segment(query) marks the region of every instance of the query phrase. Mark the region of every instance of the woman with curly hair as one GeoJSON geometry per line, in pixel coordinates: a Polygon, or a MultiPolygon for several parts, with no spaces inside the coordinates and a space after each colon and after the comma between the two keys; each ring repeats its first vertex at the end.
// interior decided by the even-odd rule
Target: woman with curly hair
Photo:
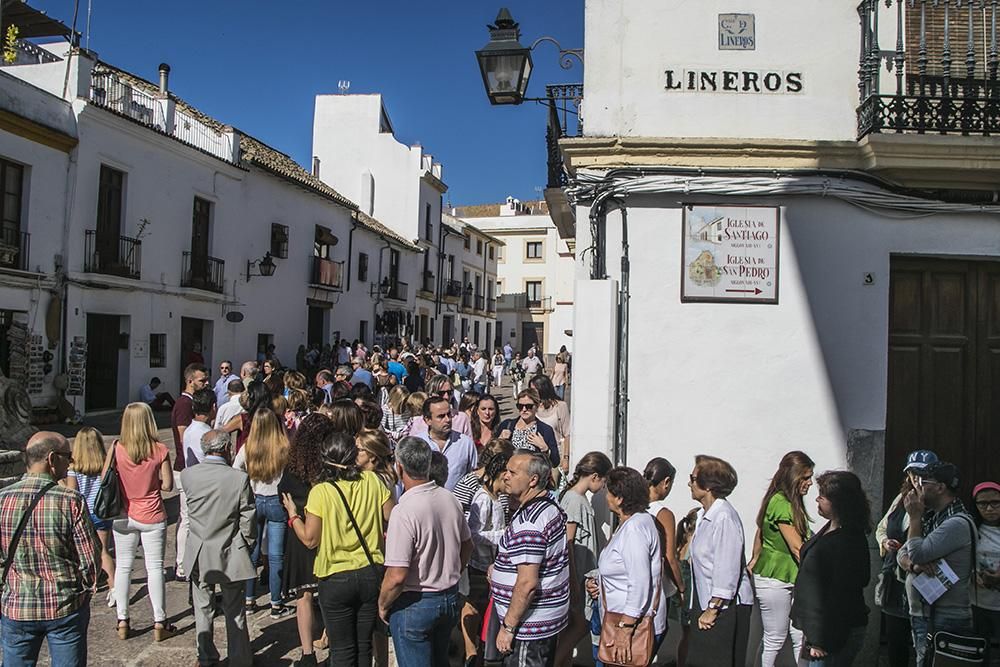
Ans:
{"type": "MultiPolygon", "coordinates": [[[[296,507],[294,515],[302,519],[305,515],[305,507],[310,490],[322,475],[321,443],[334,431],[333,423],[323,414],[313,413],[303,418],[289,447],[288,458],[278,489],[282,498],[289,496],[296,507]]],[[[302,651],[302,657],[298,664],[303,666],[316,664],[313,641],[313,599],[319,582],[313,572],[316,550],[307,548],[293,531],[289,531],[286,539],[281,583],[282,597],[289,600],[295,598],[296,618],[302,651]]]]}
{"type": "Polygon", "coordinates": [[[377,619],[377,603],[384,560],[382,543],[384,530],[394,503],[392,495],[375,473],[360,470],[357,464],[357,449],[354,435],[335,430],[326,436],[320,444],[321,480],[309,491],[303,520],[290,494],[282,497],[291,518],[289,524],[298,539],[308,548],[317,548],[313,571],[319,581],[318,596],[329,641],[331,665],[370,665],[372,660],[372,635],[377,619]]]}

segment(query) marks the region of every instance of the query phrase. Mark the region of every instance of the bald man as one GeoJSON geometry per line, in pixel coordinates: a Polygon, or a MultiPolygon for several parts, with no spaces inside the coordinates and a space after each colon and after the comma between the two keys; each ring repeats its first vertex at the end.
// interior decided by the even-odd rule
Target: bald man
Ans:
{"type": "Polygon", "coordinates": [[[11,555],[11,538],[29,506],[38,499],[12,556],[2,601],[2,646],[5,664],[35,664],[43,639],[47,639],[52,665],[85,665],[87,661],[87,633],[90,617],[90,599],[95,589],[100,566],[100,545],[84,499],[79,493],[56,483],[65,477],[72,460],[71,448],[65,437],[55,432],[38,432],[29,439],[25,451],[27,471],[21,480],[0,492],[0,558],[6,564],[11,555]]]}

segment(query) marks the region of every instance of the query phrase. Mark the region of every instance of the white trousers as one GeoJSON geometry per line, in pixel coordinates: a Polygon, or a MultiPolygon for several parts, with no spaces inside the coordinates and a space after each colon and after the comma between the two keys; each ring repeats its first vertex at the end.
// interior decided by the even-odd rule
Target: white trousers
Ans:
{"type": "Polygon", "coordinates": [[[493,378],[493,385],[498,388],[501,387],[502,382],[503,371],[504,371],[503,367],[494,367],[492,372],[493,378]]]}
{"type": "Polygon", "coordinates": [[[794,585],[772,578],[755,575],[756,597],[760,610],[763,629],[763,635],[759,652],[761,657],[759,664],[763,667],[774,667],[777,656],[784,645],[788,636],[791,636],[795,660],[799,658],[803,642],[803,633],[791,625],[790,620],[794,585]]]}
{"type": "Polygon", "coordinates": [[[153,612],[154,623],[165,623],[165,583],[163,571],[163,562],[166,537],[166,523],[145,524],[130,518],[114,520],[112,529],[116,553],[115,558],[116,565],[114,591],[117,608],[117,616],[119,620],[129,619],[129,608],[131,574],[138,544],[141,539],[147,579],[148,592],[153,612]]]}
{"type": "Polygon", "coordinates": [[[179,516],[177,524],[176,542],[175,573],[178,576],[186,576],[183,567],[183,563],[187,538],[189,531],[188,513],[185,494],[181,482],[181,476],[180,472],[174,471],[174,486],[179,492],[179,516]]]}

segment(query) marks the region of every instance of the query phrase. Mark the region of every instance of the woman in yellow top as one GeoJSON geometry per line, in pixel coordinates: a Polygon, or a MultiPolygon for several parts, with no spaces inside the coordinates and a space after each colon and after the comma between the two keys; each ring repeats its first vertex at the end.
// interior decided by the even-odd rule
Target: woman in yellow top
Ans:
{"type": "Polygon", "coordinates": [[[760,608],[763,630],[760,652],[762,667],[773,667],[777,656],[790,634],[796,659],[802,650],[803,632],[790,624],[790,615],[793,599],[792,595],[798,570],[799,550],[810,534],[809,521],[803,499],[812,484],[814,462],[802,451],[793,451],[784,455],[763,499],[757,518],[757,527],[753,555],[749,568],[753,573],[756,597],[760,608]]]}
{"type": "Polygon", "coordinates": [[[290,517],[289,526],[306,548],[317,548],[313,570],[319,582],[318,596],[329,641],[330,663],[337,665],[370,665],[372,658],[372,634],[377,618],[377,604],[384,563],[384,529],[395,503],[389,490],[374,472],[359,470],[354,434],[333,431],[320,445],[323,463],[323,479],[310,490],[303,521],[295,511],[294,501],[287,493],[282,498],[290,517]]]}

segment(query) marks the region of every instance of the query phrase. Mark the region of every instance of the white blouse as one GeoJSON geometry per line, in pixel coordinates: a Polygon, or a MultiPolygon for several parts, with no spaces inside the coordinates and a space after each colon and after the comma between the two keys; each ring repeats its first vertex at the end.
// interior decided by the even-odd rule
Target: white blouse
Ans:
{"type": "Polygon", "coordinates": [[[658,605],[651,604],[657,582],[662,581],[662,555],[659,535],[654,519],[644,511],[629,517],[618,529],[600,555],[598,565],[606,603],[606,609],[636,618],[654,614],[654,633],[659,634],[665,632],[668,610],[667,596],[660,585],[658,605]]]}
{"type": "Polygon", "coordinates": [[[753,604],[753,595],[751,585],[745,569],[745,542],[742,522],[735,508],[725,499],[716,499],[707,512],[703,509],[698,511],[696,527],[689,549],[692,574],[701,609],[705,610],[712,597],[743,604],[753,604]]]}

